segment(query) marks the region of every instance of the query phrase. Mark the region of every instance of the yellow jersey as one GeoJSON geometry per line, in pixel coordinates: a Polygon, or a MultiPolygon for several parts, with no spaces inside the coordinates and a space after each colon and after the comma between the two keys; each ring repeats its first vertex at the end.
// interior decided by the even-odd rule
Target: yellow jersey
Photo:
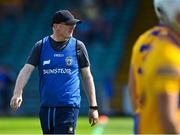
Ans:
{"type": "MultiPolygon", "coordinates": [[[[139,133],[144,133],[153,134],[157,133],[162,134],[164,133],[160,121],[159,111],[158,108],[157,95],[160,93],[171,93],[176,92],[178,95],[180,88],[180,43],[172,34],[169,30],[168,28],[162,26],[163,31],[156,35],[156,40],[152,41],[153,46],[149,52],[148,57],[145,59],[142,67],[144,72],[141,79],[144,83],[141,83],[141,90],[140,92],[142,104],[141,106],[141,110],[139,122],[139,133]]],[[[179,115],[180,109],[178,110],[177,111],[177,118],[180,118],[180,113],[179,115]]]]}
{"type": "Polygon", "coordinates": [[[133,69],[132,73],[133,71],[135,82],[135,89],[134,93],[136,101],[135,100],[136,104],[135,113],[139,113],[140,111],[139,97],[140,89],[140,85],[142,81],[141,78],[143,71],[142,67],[143,63],[143,62],[146,58],[148,54],[148,53],[157,37],[156,37],[162,30],[163,32],[163,27],[159,26],[156,26],[151,29],[147,31],[141,35],[139,37],[135,44],[134,44],[132,52],[131,62],[131,66],[133,69]]]}

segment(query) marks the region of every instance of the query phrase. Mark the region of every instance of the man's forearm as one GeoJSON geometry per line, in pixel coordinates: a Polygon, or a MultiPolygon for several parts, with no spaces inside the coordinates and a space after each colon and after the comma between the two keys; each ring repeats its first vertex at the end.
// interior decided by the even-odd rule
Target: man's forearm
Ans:
{"type": "Polygon", "coordinates": [[[136,82],[133,70],[133,66],[131,66],[129,72],[128,88],[129,94],[131,100],[131,104],[134,112],[136,112],[138,107],[138,103],[139,101],[136,90],[136,82]]]}
{"type": "Polygon", "coordinates": [[[175,134],[180,133],[180,130],[177,111],[178,110],[179,94],[178,89],[177,92],[170,93],[166,92],[165,92],[158,94],[158,104],[159,114],[162,126],[163,130],[164,128],[164,133],[169,134],[175,134]]]}
{"type": "Polygon", "coordinates": [[[93,78],[92,76],[87,76],[89,77],[84,78],[83,83],[84,81],[85,92],[87,96],[89,101],[89,105],[92,106],[97,106],[96,96],[95,92],[95,88],[93,78]]]}
{"type": "Polygon", "coordinates": [[[161,121],[164,121],[162,123],[164,130],[166,134],[176,134],[180,133],[179,129],[178,125],[179,127],[178,122],[178,120],[170,121],[165,118],[161,121]]]}
{"type": "Polygon", "coordinates": [[[17,78],[15,87],[14,91],[14,95],[22,95],[22,92],[31,74],[34,68],[29,65],[26,64],[21,70],[17,78]]]}

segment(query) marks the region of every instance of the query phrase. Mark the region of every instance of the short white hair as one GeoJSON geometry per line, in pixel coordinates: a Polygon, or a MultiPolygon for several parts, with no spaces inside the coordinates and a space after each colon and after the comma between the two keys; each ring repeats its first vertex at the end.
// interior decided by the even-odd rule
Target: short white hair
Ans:
{"type": "Polygon", "coordinates": [[[178,27],[180,31],[180,24],[178,24],[176,19],[178,12],[180,15],[180,0],[154,0],[154,5],[155,11],[157,16],[160,20],[161,21],[170,25],[177,28],[178,27]]]}

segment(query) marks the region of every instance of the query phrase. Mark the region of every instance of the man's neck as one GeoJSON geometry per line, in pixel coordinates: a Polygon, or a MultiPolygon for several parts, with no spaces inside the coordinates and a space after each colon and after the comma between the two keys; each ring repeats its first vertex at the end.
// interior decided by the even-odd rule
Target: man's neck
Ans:
{"type": "Polygon", "coordinates": [[[180,43],[180,36],[179,32],[173,31],[170,27],[168,30],[169,34],[171,34],[177,41],[178,42],[180,43]]]}
{"type": "Polygon", "coordinates": [[[54,33],[54,34],[51,35],[51,38],[55,41],[57,42],[66,41],[69,39],[67,38],[65,38],[62,36],[54,33]]]}
{"type": "Polygon", "coordinates": [[[176,30],[177,29],[172,26],[162,22],[161,21],[160,25],[165,26],[168,32],[168,34],[174,37],[174,40],[175,38],[177,42],[180,43],[180,32],[176,30]]]}

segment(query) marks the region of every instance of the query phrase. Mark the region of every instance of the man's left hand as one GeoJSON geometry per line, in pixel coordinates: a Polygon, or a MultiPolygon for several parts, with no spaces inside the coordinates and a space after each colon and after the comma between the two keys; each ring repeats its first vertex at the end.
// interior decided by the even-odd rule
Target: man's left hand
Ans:
{"type": "Polygon", "coordinates": [[[98,110],[90,109],[89,110],[89,122],[91,125],[91,127],[98,123],[98,116],[99,118],[98,110]]]}

